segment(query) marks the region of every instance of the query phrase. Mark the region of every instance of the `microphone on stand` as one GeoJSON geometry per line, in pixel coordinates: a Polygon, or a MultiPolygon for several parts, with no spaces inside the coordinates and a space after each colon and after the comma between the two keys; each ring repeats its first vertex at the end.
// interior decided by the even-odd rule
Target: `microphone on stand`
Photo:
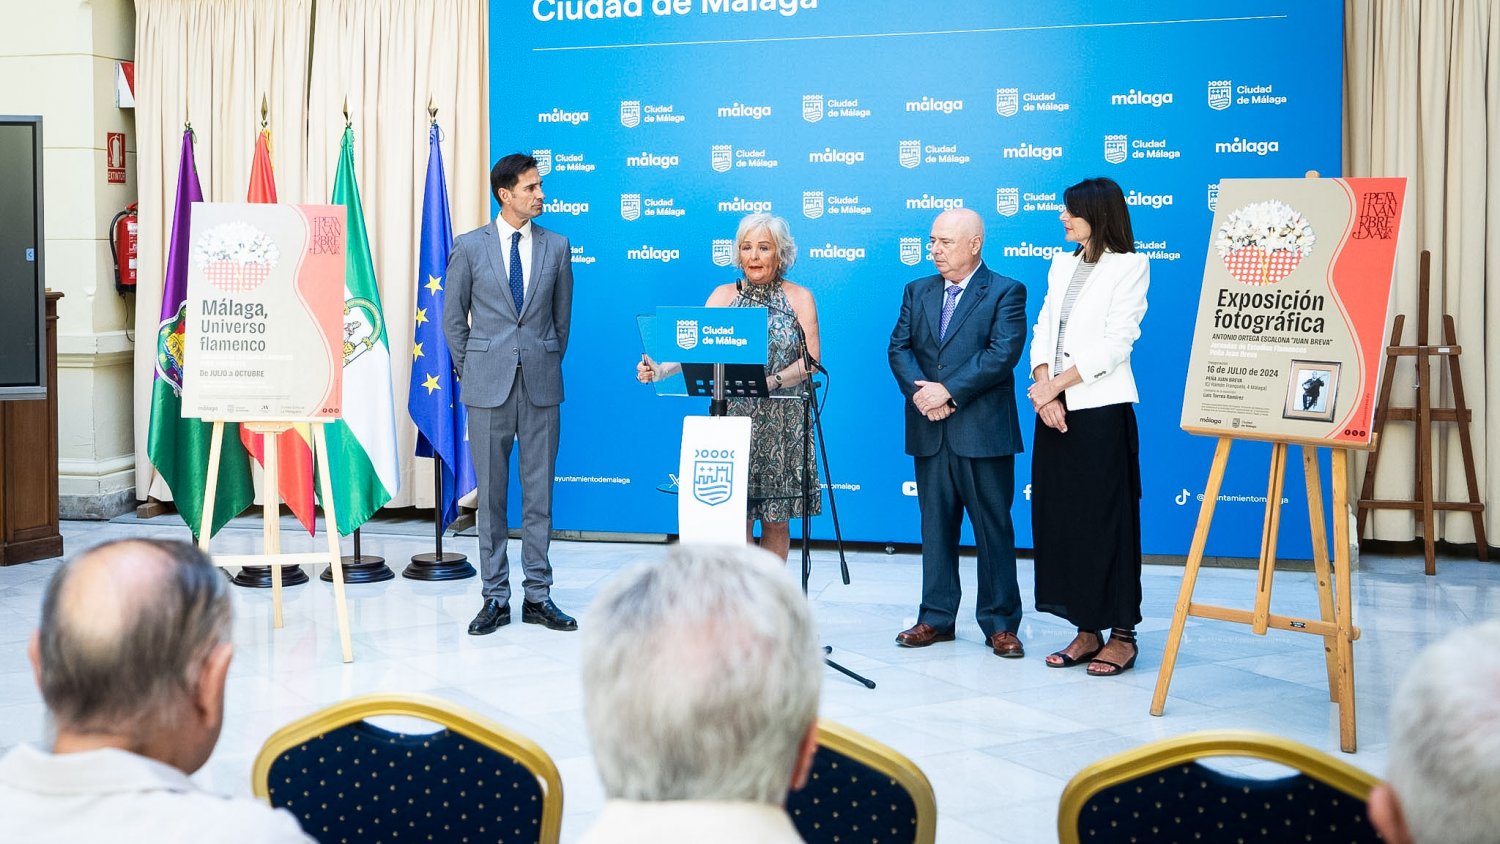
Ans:
{"type": "Polygon", "coordinates": [[[762,299],[755,295],[747,292],[742,279],[735,282],[737,293],[745,299],[792,318],[793,324],[804,352],[803,358],[809,366],[809,373],[816,372],[828,373],[819,360],[813,357],[808,353],[805,333],[795,312],[766,299],[762,299]]]}

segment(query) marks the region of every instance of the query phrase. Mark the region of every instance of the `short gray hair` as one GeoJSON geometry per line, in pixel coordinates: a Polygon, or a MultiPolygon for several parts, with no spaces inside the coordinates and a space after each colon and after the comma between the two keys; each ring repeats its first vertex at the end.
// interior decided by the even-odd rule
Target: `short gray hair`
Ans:
{"type": "Polygon", "coordinates": [[[765,229],[776,244],[778,265],[777,274],[784,278],[795,262],[797,255],[797,248],[788,224],[784,218],[764,212],[748,214],[739,223],[734,242],[734,248],[731,253],[734,266],[741,267],[739,245],[751,234],[760,229],[765,229]]]}
{"type": "Polygon", "coordinates": [[[57,727],[75,732],[115,734],[162,726],[174,716],[183,696],[192,688],[207,651],[229,637],[231,608],[225,577],[199,548],[184,542],[144,539],[105,542],[64,563],[53,576],[44,595],[38,634],[40,690],[57,727]]]}
{"type": "Polygon", "coordinates": [[[814,623],[806,602],[771,554],[746,546],[687,546],[674,547],[660,563],[640,565],[619,574],[601,593],[591,609],[582,644],[585,712],[597,767],[609,798],[637,800],[721,800],[784,803],[802,740],[817,716],[822,664],[814,623]]]}
{"type": "Polygon", "coordinates": [[[1392,705],[1387,777],[1396,794],[1412,840],[1418,844],[1475,844],[1494,841],[1500,826],[1500,649],[1500,620],[1459,629],[1419,654],[1399,686],[1392,705]]]}

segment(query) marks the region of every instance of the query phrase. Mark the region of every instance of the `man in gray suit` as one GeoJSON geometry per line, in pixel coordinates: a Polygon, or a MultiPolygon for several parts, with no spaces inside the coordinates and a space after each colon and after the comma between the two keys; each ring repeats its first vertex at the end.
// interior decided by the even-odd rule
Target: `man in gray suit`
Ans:
{"type": "Polygon", "coordinates": [[[569,239],[531,222],[542,212],[544,196],[535,158],[519,153],[502,157],[491,170],[491,188],[501,208],[495,222],[456,238],[447,270],[444,330],[469,414],[470,447],[478,481],[478,525],[484,605],[467,630],[472,635],[485,635],[510,622],[507,504],[511,446],[519,439],[519,466],[522,496],[522,563],[524,571],[523,621],[558,630],[577,630],[576,621],[558,609],[549,596],[553,579],[549,560],[552,490],[559,435],[560,405],[564,398],[561,365],[569,334],[573,288],[569,239]]]}
{"type": "Polygon", "coordinates": [[[890,366],[905,397],[905,451],[914,457],[923,551],[922,601],[916,624],[897,636],[897,644],[915,648],[953,639],[960,598],[958,555],[961,521],[966,510],[973,525],[978,553],[978,587],[976,617],[988,645],[998,657],[1019,658],[1025,654],[1017,634],[1021,613],[1010,508],[1014,490],[1014,455],[1022,450],[1014,390],[1014,367],[1021,358],[1026,332],[1025,289],[1019,281],[992,272],[982,263],[983,221],[972,209],[951,209],[940,214],[931,228],[930,245],[938,274],[908,283],[888,351],[890,366]]]}

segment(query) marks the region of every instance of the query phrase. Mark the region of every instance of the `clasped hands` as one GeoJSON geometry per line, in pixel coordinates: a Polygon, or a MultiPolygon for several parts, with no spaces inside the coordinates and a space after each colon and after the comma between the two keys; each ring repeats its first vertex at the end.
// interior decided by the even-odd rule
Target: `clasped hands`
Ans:
{"type": "Polygon", "coordinates": [[[1054,385],[1055,379],[1046,378],[1035,382],[1028,388],[1028,395],[1038,416],[1045,425],[1061,433],[1067,433],[1066,416],[1066,409],[1058,398],[1063,389],[1054,385]]]}
{"type": "Polygon", "coordinates": [[[919,389],[911,396],[914,407],[930,421],[935,422],[943,420],[952,414],[956,409],[949,392],[941,383],[918,380],[913,382],[919,389]]]}

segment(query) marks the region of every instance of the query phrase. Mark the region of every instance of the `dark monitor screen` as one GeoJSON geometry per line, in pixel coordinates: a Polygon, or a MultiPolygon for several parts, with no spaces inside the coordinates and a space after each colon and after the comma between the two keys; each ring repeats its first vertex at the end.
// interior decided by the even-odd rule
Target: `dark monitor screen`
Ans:
{"type": "Polygon", "coordinates": [[[42,209],[42,118],[38,116],[0,116],[0,400],[45,397],[46,391],[42,209]]]}

